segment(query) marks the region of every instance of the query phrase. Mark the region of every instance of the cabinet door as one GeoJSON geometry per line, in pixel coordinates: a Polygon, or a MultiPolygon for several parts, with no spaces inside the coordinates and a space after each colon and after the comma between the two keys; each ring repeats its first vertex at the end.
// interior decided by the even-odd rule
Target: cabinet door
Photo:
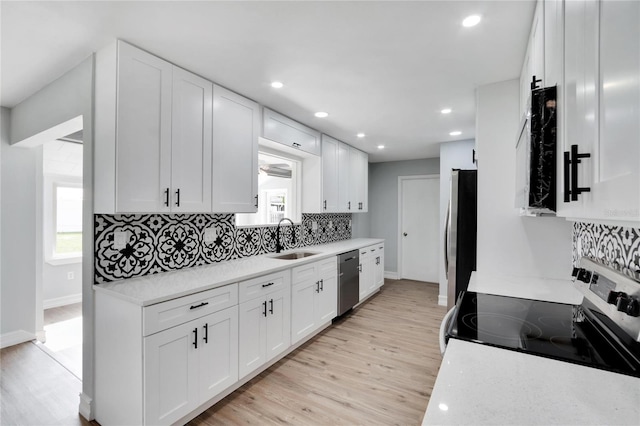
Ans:
{"type": "Polygon", "coordinates": [[[294,279],[292,287],[291,314],[291,343],[294,344],[298,342],[315,330],[317,326],[316,321],[316,314],[314,310],[315,299],[319,291],[319,285],[317,277],[315,273],[315,268],[311,268],[314,273],[307,276],[300,280],[294,279]]]}
{"type": "Polygon", "coordinates": [[[165,203],[165,191],[170,191],[171,179],[171,120],[172,74],[173,66],[169,63],[125,43],[118,43],[117,111],[116,156],[116,212],[128,213],[145,212],[169,212],[169,205],[165,203]]]}
{"type": "Polygon", "coordinates": [[[375,288],[381,288],[384,284],[384,245],[380,245],[377,250],[375,264],[375,288]]]}
{"type": "Polygon", "coordinates": [[[243,377],[261,365],[266,361],[266,302],[264,298],[257,298],[246,302],[239,305],[239,378],[243,377]]]}
{"type": "Polygon", "coordinates": [[[266,300],[268,308],[266,322],[266,360],[268,361],[284,351],[290,346],[291,338],[291,328],[290,291],[279,290],[268,295],[266,300]]]}
{"type": "Polygon", "coordinates": [[[318,274],[321,280],[320,285],[320,291],[316,294],[315,307],[317,314],[317,322],[319,326],[326,323],[336,317],[337,313],[337,258],[334,258],[319,262],[318,267],[318,274]]]}
{"type": "Polygon", "coordinates": [[[238,213],[253,213],[257,211],[258,177],[258,146],[259,124],[259,108],[258,104],[219,86],[214,86],[213,117],[213,212],[238,213]]]}
{"type": "Polygon", "coordinates": [[[318,156],[321,156],[321,140],[320,133],[293,120],[274,111],[264,108],[263,111],[263,136],[268,139],[318,156]]]}
{"type": "Polygon", "coordinates": [[[203,403],[215,396],[238,380],[238,306],[234,306],[199,319],[199,323],[202,331],[200,345],[198,350],[199,360],[199,403],[203,403]]]}
{"type": "Polygon", "coordinates": [[[171,212],[211,212],[211,166],[212,144],[212,110],[213,84],[205,79],[174,66],[173,73],[172,107],[171,172],[171,212]]]}
{"type": "Polygon", "coordinates": [[[350,189],[351,211],[356,212],[366,212],[368,208],[368,154],[353,148],[350,148],[350,168],[349,185],[350,189]]]}
{"type": "MultiPolygon", "coordinates": [[[[562,58],[563,52],[563,4],[562,0],[544,0],[544,7],[544,82],[546,87],[557,85],[562,88],[562,80],[563,62],[562,58]]],[[[561,90],[557,90],[557,96],[561,96],[561,90]]],[[[557,104],[562,105],[560,98],[557,104]]]]}
{"type": "Polygon", "coordinates": [[[338,165],[337,169],[338,183],[338,212],[350,212],[358,207],[352,203],[350,191],[351,190],[350,183],[350,155],[351,149],[347,144],[339,143],[338,146],[338,165]]]}
{"type": "Polygon", "coordinates": [[[144,338],[144,398],[145,402],[144,417],[145,424],[171,424],[190,412],[198,406],[198,379],[199,375],[196,342],[200,348],[201,330],[197,319],[144,338]]]}
{"type": "Polygon", "coordinates": [[[339,172],[338,165],[338,147],[340,143],[334,139],[322,134],[322,196],[323,210],[326,212],[338,212],[338,198],[339,184],[338,176],[339,172]]]}
{"type": "Polygon", "coordinates": [[[368,154],[358,150],[360,165],[360,180],[358,184],[359,199],[359,212],[368,212],[368,154]]]}
{"type": "MultiPolygon", "coordinates": [[[[579,153],[591,153],[596,145],[598,119],[597,114],[597,91],[598,43],[597,18],[598,3],[592,0],[565,2],[565,20],[564,24],[565,36],[564,61],[564,96],[563,121],[564,127],[562,140],[563,146],[562,151],[570,151],[571,145],[578,145],[579,153]]],[[[578,201],[564,203],[564,188],[561,184],[559,194],[558,215],[568,217],[579,217],[583,214],[585,196],[581,194],[578,201]]],[[[591,159],[583,159],[578,166],[578,186],[583,187],[589,186],[591,175],[590,171],[591,159]]],[[[564,165],[562,161],[559,174],[561,183],[564,172],[564,165]]]]}
{"type": "Polygon", "coordinates": [[[600,75],[599,84],[599,136],[596,144],[590,152],[592,157],[583,161],[591,177],[591,192],[585,194],[586,213],[584,217],[602,219],[640,221],[640,1],[601,1],[600,5],[599,28],[600,37],[599,66],[600,75]]]}

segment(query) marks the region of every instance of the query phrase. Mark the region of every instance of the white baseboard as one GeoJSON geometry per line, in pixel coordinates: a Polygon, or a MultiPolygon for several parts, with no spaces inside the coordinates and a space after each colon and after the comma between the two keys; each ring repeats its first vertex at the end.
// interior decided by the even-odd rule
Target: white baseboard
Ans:
{"type": "Polygon", "coordinates": [[[93,407],[93,401],[90,397],[83,393],[78,394],[80,398],[79,411],[80,415],[88,421],[94,420],[93,407]]]}
{"type": "Polygon", "coordinates": [[[447,296],[445,295],[439,295],[438,298],[438,305],[443,306],[447,306],[447,296]]]}
{"type": "Polygon", "coordinates": [[[389,271],[384,271],[384,278],[387,279],[397,280],[399,279],[398,274],[397,272],[389,271]]]}
{"type": "Polygon", "coordinates": [[[72,295],[49,299],[43,301],[43,309],[48,309],[67,305],[82,302],[82,293],[72,295]]]}
{"type": "Polygon", "coordinates": [[[27,332],[23,330],[19,330],[17,331],[11,332],[0,335],[0,348],[4,348],[36,339],[36,335],[32,333],[27,332]]]}

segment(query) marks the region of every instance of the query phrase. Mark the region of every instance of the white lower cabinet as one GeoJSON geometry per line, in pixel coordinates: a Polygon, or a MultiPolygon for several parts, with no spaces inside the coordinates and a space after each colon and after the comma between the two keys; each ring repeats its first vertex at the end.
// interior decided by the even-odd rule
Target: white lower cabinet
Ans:
{"type": "Polygon", "coordinates": [[[238,307],[234,306],[226,309],[152,335],[144,339],[144,352],[145,424],[169,424],[179,420],[201,404],[212,398],[238,380],[238,307]]]}
{"type": "Polygon", "coordinates": [[[291,335],[291,343],[295,344],[311,334],[333,319],[337,314],[337,258],[333,257],[328,259],[292,268],[291,335]]]}
{"type": "Polygon", "coordinates": [[[384,244],[378,244],[365,247],[359,250],[360,272],[359,277],[360,283],[360,302],[368,297],[381,287],[384,283],[384,244]]]}
{"type": "Polygon", "coordinates": [[[240,283],[241,302],[239,308],[239,377],[242,378],[283,352],[289,347],[291,342],[290,329],[291,314],[290,309],[290,270],[262,277],[240,283]],[[243,291],[243,288],[260,289],[257,291],[243,291]],[[243,294],[251,294],[243,300],[243,294]]]}

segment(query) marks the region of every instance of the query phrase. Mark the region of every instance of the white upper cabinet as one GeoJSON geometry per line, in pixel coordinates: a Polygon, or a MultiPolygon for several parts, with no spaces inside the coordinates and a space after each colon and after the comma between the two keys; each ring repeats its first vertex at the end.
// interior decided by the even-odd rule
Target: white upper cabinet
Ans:
{"type": "MultiPolygon", "coordinates": [[[[116,132],[112,140],[107,141],[113,148],[110,158],[115,154],[115,163],[111,167],[118,170],[115,179],[115,212],[169,212],[171,177],[172,76],[173,68],[171,64],[156,57],[122,42],[117,42],[117,107],[110,111],[97,111],[97,120],[101,119],[101,114],[111,114],[116,113],[116,117],[106,117],[116,132]]],[[[100,174],[101,161],[96,161],[96,175],[100,174]]],[[[96,188],[96,197],[101,197],[100,188],[96,188]]],[[[116,95],[114,86],[112,96],[116,95]]],[[[111,59],[115,62],[115,53],[111,59]]],[[[112,188],[110,196],[114,196],[112,188]]],[[[104,142],[98,138],[98,143],[104,142]]]]}
{"type": "Polygon", "coordinates": [[[351,178],[349,170],[350,166],[350,159],[352,148],[346,144],[339,142],[337,155],[339,184],[337,189],[338,193],[338,211],[345,212],[351,212],[353,207],[350,197],[350,184],[351,178]]]}
{"type": "Polygon", "coordinates": [[[350,173],[348,185],[350,189],[349,196],[351,209],[349,210],[356,213],[368,211],[368,154],[354,148],[350,148],[350,173]]]}
{"type": "MultiPolygon", "coordinates": [[[[545,87],[553,86],[562,84],[563,62],[563,4],[562,0],[546,0],[543,5],[544,13],[544,77],[543,81],[545,87]]],[[[557,95],[558,103],[560,104],[561,91],[559,89],[557,95]]]]}
{"type": "Polygon", "coordinates": [[[565,217],[596,220],[634,222],[640,221],[640,124],[640,2],[615,2],[588,0],[565,2],[564,30],[565,34],[564,63],[564,108],[563,151],[569,153],[569,164],[561,160],[561,188],[558,214],[565,217]]]}
{"type": "Polygon", "coordinates": [[[322,135],[322,206],[323,212],[335,212],[339,211],[338,203],[339,193],[339,175],[340,171],[339,166],[339,152],[340,142],[326,135],[322,135]]]}
{"type": "Polygon", "coordinates": [[[264,108],[263,111],[263,137],[267,139],[298,149],[317,156],[321,156],[321,138],[319,132],[295,121],[274,111],[264,108]]]}
{"type": "Polygon", "coordinates": [[[527,103],[529,98],[533,78],[540,81],[536,83],[538,87],[543,87],[548,85],[545,81],[545,69],[544,20],[544,8],[545,6],[543,1],[539,1],[536,6],[530,34],[529,41],[520,77],[520,117],[524,114],[528,107],[527,103]]]}
{"type": "Polygon", "coordinates": [[[171,212],[210,212],[212,195],[211,185],[212,119],[212,108],[213,86],[211,82],[177,67],[173,67],[172,110],[171,169],[171,212]]]}
{"type": "Polygon", "coordinates": [[[213,97],[213,213],[252,213],[257,211],[258,177],[258,139],[260,124],[259,108],[258,104],[219,86],[214,85],[213,97]]]}
{"type": "Polygon", "coordinates": [[[119,40],[111,46],[99,52],[96,59],[96,120],[95,169],[95,212],[100,213],[197,212],[211,211],[212,83],[119,40]]]}

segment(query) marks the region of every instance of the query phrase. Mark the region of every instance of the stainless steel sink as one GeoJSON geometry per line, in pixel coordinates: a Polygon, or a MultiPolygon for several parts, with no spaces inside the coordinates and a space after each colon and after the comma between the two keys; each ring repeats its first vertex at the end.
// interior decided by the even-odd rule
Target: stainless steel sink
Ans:
{"type": "Polygon", "coordinates": [[[318,253],[308,252],[291,252],[293,253],[288,253],[275,256],[270,256],[275,259],[288,260],[294,260],[304,258],[315,255],[318,253]]]}

